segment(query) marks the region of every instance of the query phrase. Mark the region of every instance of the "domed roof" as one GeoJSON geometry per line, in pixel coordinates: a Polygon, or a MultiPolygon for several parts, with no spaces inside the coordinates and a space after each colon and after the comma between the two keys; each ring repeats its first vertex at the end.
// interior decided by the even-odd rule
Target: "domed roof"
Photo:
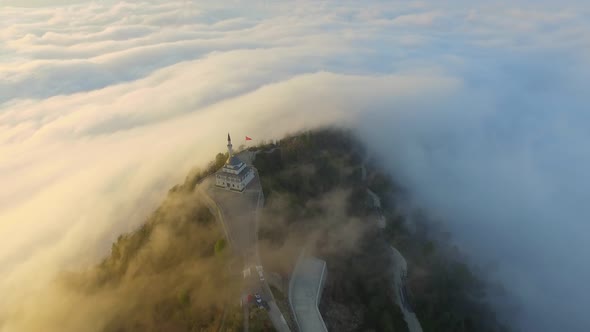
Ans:
{"type": "Polygon", "coordinates": [[[242,162],[243,163],[238,157],[234,156],[231,156],[226,163],[227,165],[234,166],[241,166],[242,162]]]}

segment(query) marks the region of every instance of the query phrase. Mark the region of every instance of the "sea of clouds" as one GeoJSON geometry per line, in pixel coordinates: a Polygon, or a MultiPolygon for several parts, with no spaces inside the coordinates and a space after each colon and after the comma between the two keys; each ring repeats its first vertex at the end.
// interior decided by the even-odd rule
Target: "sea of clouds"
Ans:
{"type": "Polygon", "coordinates": [[[258,140],[276,138],[291,131],[330,124],[353,126],[420,205],[445,222],[458,244],[479,262],[495,264],[493,275],[522,306],[510,324],[525,331],[588,331],[590,260],[589,148],[590,6],[581,1],[425,1],[301,1],[297,2],[99,1],[7,1],[0,1],[0,305],[0,332],[19,330],[18,312],[36,299],[57,271],[89,265],[105,255],[117,234],[136,228],[159,202],[169,187],[182,180],[192,165],[204,165],[216,153],[223,150],[225,134],[230,130],[239,146],[246,134],[258,140]]]}

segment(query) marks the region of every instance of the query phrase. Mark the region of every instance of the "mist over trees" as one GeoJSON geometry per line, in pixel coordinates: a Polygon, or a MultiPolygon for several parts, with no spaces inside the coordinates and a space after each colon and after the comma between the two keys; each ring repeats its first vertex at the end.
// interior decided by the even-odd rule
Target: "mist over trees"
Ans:
{"type": "MultiPolygon", "coordinates": [[[[350,130],[327,128],[290,135],[274,143],[251,148],[257,155],[254,163],[260,174],[267,203],[260,213],[259,246],[265,269],[277,273],[286,281],[302,249],[327,261],[328,273],[320,309],[329,329],[335,331],[408,331],[396,301],[392,279],[392,259],[387,251],[393,244],[406,257],[409,266],[407,280],[410,301],[425,331],[508,331],[496,318],[486,299],[491,289],[476,269],[468,265],[457,248],[452,246],[446,233],[424,213],[412,213],[412,222],[401,212],[403,190],[367,156],[366,150],[350,130]],[[377,213],[366,190],[370,189],[381,197],[386,229],[377,228],[377,213]]],[[[62,272],[56,283],[56,290],[66,301],[49,309],[46,315],[52,319],[40,319],[31,325],[32,329],[50,331],[76,331],[86,324],[93,325],[88,330],[110,332],[135,331],[190,331],[217,330],[221,325],[228,331],[242,330],[243,316],[236,300],[240,297],[241,276],[228,270],[230,254],[224,235],[215,219],[194,189],[203,179],[212,174],[225,162],[227,154],[219,154],[205,169],[192,171],[183,183],[170,189],[165,200],[136,231],[119,236],[112,245],[109,255],[97,265],[84,271],[62,272]],[[78,316],[74,319],[69,315],[75,307],[78,316]]],[[[263,312],[252,311],[250,331],[266,331],[270,328],[263,312]]],[[[284,300],[286,295],[274,288],[275,292],[284,300]]]]}
{"type": "MultiPolygon", "coordinates": [[[[141,227],[133,232],[121,235],[112,246],[111,253],[96,267],[80,273],[65,273],[60,280],[66,294],[76,294],[89,301],[81,307],[86,310],[99,311],[100,305],[94,305],[92,301],[109,303],[111,307],[107,312],[96,312],[101,323],[93,330],[108,332],[137,331],[192,331],[215,330],[220,327],[222,318],[226,316],[225,325],[229,330],[239,331],[242,323],[241,310],[234,299],[239,298],[240,278],[228,272],[224,236],[214,218],[197,194],[175,188],[141,227]]],[[[182,186],[192,186],[192,179],[182,186]]]]}
{"type": "Polygon", "coordinates": [[[389,245],[393,245],[404,254],[409,265],[408,284],[411,301],[425,331],[508,331],[497,319],[487,297],[491,290],[484,278],[467,265],[458,249],[452,246],[446,233],[424,213],[412,213],[412,222],[399,208],[403,203],[404,191],[379,167],[376,161],[368,159],[366,150],[351,131],[333,128],[301,133],[279,140],[277,150],[272,143],[260,148],[273,153],[258,153],[255,164],[260,173],[268,204],[265,208],[268,216],[261,225],[260,238],[268,243],[272,252],[280,252],[282,259],[267,257],[267,262],[277,262],[277,268],[287,275],[290,269],[283,255],[290,255],[291,267],[301,247],[305,247],[328,262],[328,280],[322,301],[321,310],[329,327],[339,331],[371,330],[376,331],[404,331],[406,327],[398,307],[392,300],[391,258],[387,254],[389,245]],[[380,232],[375,225],[376,216],[366,189],[370,189],[380,196],[386,220],[386,229],[380,232]],[[363,166],[367,178],[362,180],[363,166]]]}

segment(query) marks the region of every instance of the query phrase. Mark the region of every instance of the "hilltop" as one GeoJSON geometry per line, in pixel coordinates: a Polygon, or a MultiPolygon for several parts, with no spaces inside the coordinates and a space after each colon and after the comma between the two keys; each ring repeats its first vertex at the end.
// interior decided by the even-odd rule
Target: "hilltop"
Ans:
{"type": "MultiPolygon", "coordinates": [[[[266,202],[260,213],[259,250],[266,269],[287,280],[302,249],[326,261],[328,274],[320,306],[321,313],[330,331],[408,331],[403,315],[397,302],[392,267],[396,264],[390,250],[392,246],[402,253],[407,263],[407,307],[413,310],[425,331],[508,331],[497,320],[486,300],[490,287],[461,259],[462,255],[424,213],[412,213],[412,222],[402,205],[404,192],[379,165],[352,132],[343,129],[326,128],[291,135],[268,144],[264,143],[248,149],[259,175],[266,202]]],[[[230,259],[222,229],[195,189],[201,181],[212,174],[224,164],[228,154],[220,154],[204,169],[194,169],[184,182],[171,188],[163,202],[140,228],[132,233],[121,235],[113,245],[110,254],[96,267],[84,272],[64,274],[59,282],[69,294],[75,294],[86,311],[100,318],[95,331],[216,331],[222,327],[227,331],[241,331],[243,318],[237,302],[242,281],[240,274],[232,273],[228,267],[230,259]]],[[[271,329],[262,312],[254,312],[250,331],[271,329]]],[[[288,295],[273,289],[278,301],[288,295]]],[[[281,305],[282,311],[288,315],[288,307],[281,305]]]]}

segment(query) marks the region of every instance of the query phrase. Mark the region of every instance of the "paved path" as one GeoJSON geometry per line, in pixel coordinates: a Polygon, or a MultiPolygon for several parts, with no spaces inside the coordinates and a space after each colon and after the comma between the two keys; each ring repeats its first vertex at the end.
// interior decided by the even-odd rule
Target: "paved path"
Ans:
{"type": "Polygon", "coordinates": [[[374,207],[378,210],[377,222],[377,226],[381,229],[384,229],[386,226],[386,220],[382,212],[381,205],[381,201],[377,194],[375,194],[372,190],[368,189],[367,188],[367,192],[371,198],[372,198],[374,207]]]}
{"type": "Polygon", "coordinates": [[[394,263],[393,269],[394,281],[393,287],[396,292],[396,302],[401,310],[410,332],[422,332],[421,325],[409,303],[407,297],[407,292],[405,283],[405,279],[407,275],[407,263],[404,257],[397,249],[392,246],[391,249],[391,253],[394,263]]]}
{"type": "MultiPolygon", "coordinates": [[[[235,265],[240,267],[240,275],[243,270],[250,269],[250,275],[245,277],[244,292],[248,294],[261,294],[262,298],[269,303],[269,317],[277,331],[284,332],[289,332],[290,330],[276,303],[266,280],[261,280],[255,266],[262,266],[258,252],[257,239],[257,234],[259,211],[263,204],[264,198],[257,172],[255,177],[242,193],[232,192],[218,188],[214,184],[214,177],[206,179],[199,185],[198,190],[204,196],[208,206],[221,222],[232,253],[236,260],[235,265]]],[[[248,322],[244,323],[245,332],[248,330],[248,322]]]]}
{"type": "MultiPolygon", "coordinates": [[[[407,290],[405,282],[407,274],[407,262],[401,253],[391,245],[391,253],[394,264],[393,268],[394,290],[396,293],[396,302],[400,308],[410,332],[423,332],[419,321],[408,300],[407,290]]],[[[379,228],[384,229],[386,225],[385,219],[382,213],[380,199],[378,195],[369,189],[367,189],[367,192],[372,199],[375,207],[379,210],[379,215],[377,223],[379,228]]],[[[361,177],[364,182],[366,179],[366,166],[365,168],[366,157],[361,167],[361,177]]]]}

